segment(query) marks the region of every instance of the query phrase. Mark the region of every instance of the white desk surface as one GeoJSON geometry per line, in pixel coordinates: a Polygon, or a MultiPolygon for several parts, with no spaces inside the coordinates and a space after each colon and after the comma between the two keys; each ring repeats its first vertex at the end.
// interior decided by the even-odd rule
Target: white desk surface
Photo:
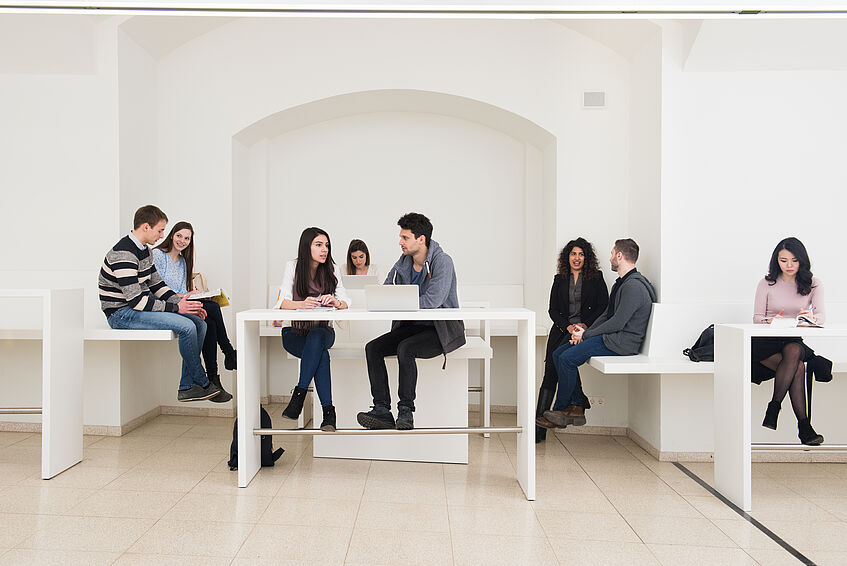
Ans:
{"type": "Polygon", "coordinates": [[[237,320],[254,321],[279,320],[369,320],[373,321],[396,320],[418,321],[439,320],[526,320],[529,313],[535,312],[524,308],[470,308],[440,309],[423,309],[416,311],[370,311],[363,309],[350,308],[341,310],[293,310],[271,309],[253,309],[236,313],[237,320]]]}

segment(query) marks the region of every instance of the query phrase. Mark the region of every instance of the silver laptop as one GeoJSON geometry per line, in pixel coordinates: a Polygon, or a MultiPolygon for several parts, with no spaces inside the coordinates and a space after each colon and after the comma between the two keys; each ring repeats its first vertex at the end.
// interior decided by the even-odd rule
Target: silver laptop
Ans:
{"type": "Polygon", "coordinates": [[[381,283],[376,275],[352,275],[342,274],[342,284],[347,289],[363,289],[368,285],[378,285],[381,283]]]}
{"type": "Polygon", "coordinates": [[[416,285],[366,285],[365,290],[366,305],[368,311],[415,311],[419,310],[419,287],[416,285]]]}

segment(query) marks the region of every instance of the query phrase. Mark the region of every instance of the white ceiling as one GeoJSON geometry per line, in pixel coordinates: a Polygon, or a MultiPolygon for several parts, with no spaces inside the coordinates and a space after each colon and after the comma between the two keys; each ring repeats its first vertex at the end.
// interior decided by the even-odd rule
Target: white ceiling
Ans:
{"type": "Polygon", "coordinates": [[[231,17],[203,16],[194,17],[172,16],[136,16],[129,19],[120,26],[131,38],[155,58],[159,59],[167,55],[177,48],[235,19],[231,17]]]}

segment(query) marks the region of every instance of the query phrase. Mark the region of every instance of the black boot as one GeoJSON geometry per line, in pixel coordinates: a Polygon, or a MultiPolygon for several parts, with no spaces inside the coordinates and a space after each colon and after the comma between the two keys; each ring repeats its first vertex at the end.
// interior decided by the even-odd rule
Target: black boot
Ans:
{"type": "Polygon", "coordinates": [[[237,350],[233,350],[225,354],[224,365],[225,369],[231,371],[237,369],[237,350]]]}
{"type": "Polygon", "coordinates": [[[546,440],[546,432],[548,428],[556,428],[553,423],[544,418],[544,412],[548,410],[552,404],[555,391],[541,387],[539,390],[536,413],[536,444],[546,440]]]}
{"type": "Polygon", "coordinates": [[[320,427],[321,431],[332,432],[336,432],[336,416],[335,407],[332,405],[322,406],[323,412],[323,420],[320,427]]]}
{"type": "Polygon", "coordinates": [[[806,418],[798,421],[798,435],[802,444],[815,446],[823,443],[824,437],[815,432],[810,423],[810,419],[806,418]]]}
{"type": "Polygon", "coordinates": [[[220,377],[219,374],[207,375],[210,382],[221,389],[221,393],[217,395],[210,399],[213,402],[217,403],[221,403],[229,401],[233,398],[231,394],[226,391],[221,384],[220,377]]]}
{"type": "Polygon", "coordinates": [[[307,390],[298,386],[295,386],[291,399],[287,407],[283,410],[282,415],[285,418],[293,420],[297,420],[299,417],[302,410],[307,390]]]}
{"type": "Polygon", "coordinates": [[[762,426],[773,430],[777,429],[778,414],[779,414],[782,404],[771,400],[768,404],[762,426]]]}

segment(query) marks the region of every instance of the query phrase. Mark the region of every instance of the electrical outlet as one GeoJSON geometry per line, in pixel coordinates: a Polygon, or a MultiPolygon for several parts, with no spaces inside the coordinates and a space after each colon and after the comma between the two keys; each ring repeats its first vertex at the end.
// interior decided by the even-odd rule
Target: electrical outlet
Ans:
{"type": "Polygon", "coordinates": [[[602,405],[606,402],[604,397],[595,397],[589,396],[588,398],[591,405],[602,405]]]}

